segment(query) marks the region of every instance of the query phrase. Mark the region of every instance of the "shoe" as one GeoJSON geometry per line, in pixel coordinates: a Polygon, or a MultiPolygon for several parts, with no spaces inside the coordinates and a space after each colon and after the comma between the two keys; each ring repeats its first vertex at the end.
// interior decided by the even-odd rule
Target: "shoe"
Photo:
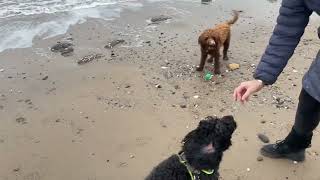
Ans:
{"type": "Polygon", "coordinates": [[[260,152],[263,156],[276,159],[276,158],[280,158],[287,159],[294,161],[301,162],[305,160],[305,149],[298,149],[290,147],[286,141],[284,140],[285,141],[276,142],[278,143],[266,145],[261,148],[260,152]]]}

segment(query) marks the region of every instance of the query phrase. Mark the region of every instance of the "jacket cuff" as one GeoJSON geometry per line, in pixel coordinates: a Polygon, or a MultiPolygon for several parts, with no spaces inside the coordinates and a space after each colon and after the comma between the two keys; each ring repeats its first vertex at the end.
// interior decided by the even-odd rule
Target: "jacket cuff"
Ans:
{"type": "Polygon", "coordinates": [[[274,75],[266,73],[256,72],[253,76],[254,80],[255,79],[261,80],[264,84],[265,85],[271,85],[275,83],[277,79],[277,78],[274,77],[274,75]]]}

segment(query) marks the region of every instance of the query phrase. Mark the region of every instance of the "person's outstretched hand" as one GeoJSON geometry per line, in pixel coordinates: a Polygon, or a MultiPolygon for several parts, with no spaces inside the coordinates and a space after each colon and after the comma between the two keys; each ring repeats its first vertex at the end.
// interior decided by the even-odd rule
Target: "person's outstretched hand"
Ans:
{"type": "Polygon", "coordinates": [[[236,88],[235,88],[233,96],[235,101],[239,101],[243,103],[248,101],[250,96],[251,95],[259,91],[263,88],[264,85],[263,85],[262,81],[257,80],[253,80],[251,81],[243,82],[236,88]]]}

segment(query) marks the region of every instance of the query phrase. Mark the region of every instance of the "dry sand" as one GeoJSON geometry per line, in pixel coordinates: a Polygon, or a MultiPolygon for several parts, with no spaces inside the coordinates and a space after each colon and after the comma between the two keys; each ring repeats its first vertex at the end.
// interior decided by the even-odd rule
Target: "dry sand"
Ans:
{"type": "Polygon", "coordinates": [[[319,132],[315,132],[313,146],[308,150],[306,162],[295,164],[291,161],[266,159],[257,162],[259,149],[263,144],[257,138],[257,133],[263,133],[269,136],[272,142],[282,138],[289,132],[293,121],[298,96],[301,86],[301,79],[319,48],[319,41],[315,33],[318,22],[313,18],[294,56],[276,84],[265,89],[243,107],[232,100],[233,89],[242,81],[251,79],[254,68],[265,48],[273,28],[279,3],[270,1],[259,1],[259,9],[253,0],[243,4],[239,1],[227,2],[208,5],[180,2],[147,4],[139,11],[124,11],[119,18],[113,21],[94,19],[70,28],[67,34],[46,40],[35,40],[32,48],[8,50],[0,54],[0,93],[0,180],[123,180],[127,179],[142,180],[154,166],[170,155],[179,151],[181,138],[189,131],[206,115],[234,115],[239,126],[233,138],[233,146],[225,153],[220,172],[223,180],[278,180],[282,179],[299,180],[320,180],[320,163],[318,153],[320,146],[319,132]],[[202,73],[195,72],[195,67],[199,62],[199,49],[196,38],[203,29],[230,18],[232,9],[240,9],[244,11],[234,27],[231,45],[229,62],[223,62],[224,71],[228,63],[240,63],[240,69],[230,72],[223,72],[223,77],[215,77],[214,81],[204,82],[202,73]],[[49,50],[52,45],[72,36],[75,50],[72,56],[64,57],[49,50]],[[172,17],[171,21],[150,26],[145,20],[162,13],[172,17]],[[84,56],[93,53],[102,53],[104,57],[79,66],[76,62],[84,56]],[[124,39],[126,43],[115,47],[111,50],[103,48],[109,41],[118,38],[124,39]],[[284,100],[283,104],[275,102],[275,97],[284,100]],[[179,106],[186,105],[186,109],[179,106]]]}

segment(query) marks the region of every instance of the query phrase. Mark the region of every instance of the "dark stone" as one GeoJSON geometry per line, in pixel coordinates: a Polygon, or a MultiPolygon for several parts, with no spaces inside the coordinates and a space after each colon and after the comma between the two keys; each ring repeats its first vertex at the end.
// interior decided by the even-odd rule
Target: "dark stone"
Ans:
{"type": "Polygon", "coordinates": [[[74,48],[73,47],[70,47],[66,48],[62,50],[61,51],[61,55],[65,57],[71,56],[74,51],[74,48]]]}
{"type": "Polygon", "coordinates": [[[107,49],[111,49],[120,44],[124,43],[126,41],[122,39],[116,39],[118,40],[114,40],[108,43],[105,47],[107,49]]]}
{"type": "Polygon", "coordinates": [[[186,108],[188,106],[184,104],[181,104],[180,107],[182,108],[186,108]]]}
{"type": "Polygon", "coordinates": [[[267,122],[264,120],[259,121],[263,124],[265,124],[267,122]]]}
{"type": "Polygon", "coordinates": [[[42,78],[42,80],[47,80],[48,78],[48,76],[44,76],[46,77],[42,78]]]}
{"type": "Polygon", "coordinates": [[[223,112],[226,110],[223,108],[222,108],[218,111],[223,112]]]}
{"type": "Polygon", "coordinates": [[[74,45],[72,43],[64,42],[63,43],[59,42],[57,44],[51,47],[51,51],[54,52],[61,52],[66,49],[74,45]]]}
{"type": "Polygon", "coordinates": [[[257,135],[260,140],[264,143],[269,143],[270,142],[269,138],[265,135],[260,133],[257,135]]]}
{"type": "Polygon", "coordinates": [[[16,122],[20,124],[27,124],[26,119],[24,117],[20,117],[16,119],[16,122]]]}
{"type": "Polygon", "coordinates": [[[94,60],[102,58],[104,56],[101,54],[91,54],[86,56],[85,56],[77,62],[79,64],[77,65],[82,65],[90,62],[94,60]]]}
{"type": "Polygon", "coordinates": [[[72,43],[66,42],[58,42],[57,44],[51,47],[51,51],[54,52],[60,52],[62,56],[67,57],[67,56],[71,56],[74,50],[73,45],[72,43]]]}
{"type": "Polygon", "coordinates": [[[211,0],[201,0],[201,3],[207,5],[213,1],[211,0]]]}
{"type": "Polygon", "coordinates": [[[263,157],[262,156],[258,156],[257,159],[257,161],[263,161],[263,157]]]}
{"type": "Polygon", "coordinates": [[[168,20],[169,19],[173,19],[171,17],[163,15],[159,15],[159,16],[152,17],[151,20],[152,23],[156,23],[168,20]]]}

